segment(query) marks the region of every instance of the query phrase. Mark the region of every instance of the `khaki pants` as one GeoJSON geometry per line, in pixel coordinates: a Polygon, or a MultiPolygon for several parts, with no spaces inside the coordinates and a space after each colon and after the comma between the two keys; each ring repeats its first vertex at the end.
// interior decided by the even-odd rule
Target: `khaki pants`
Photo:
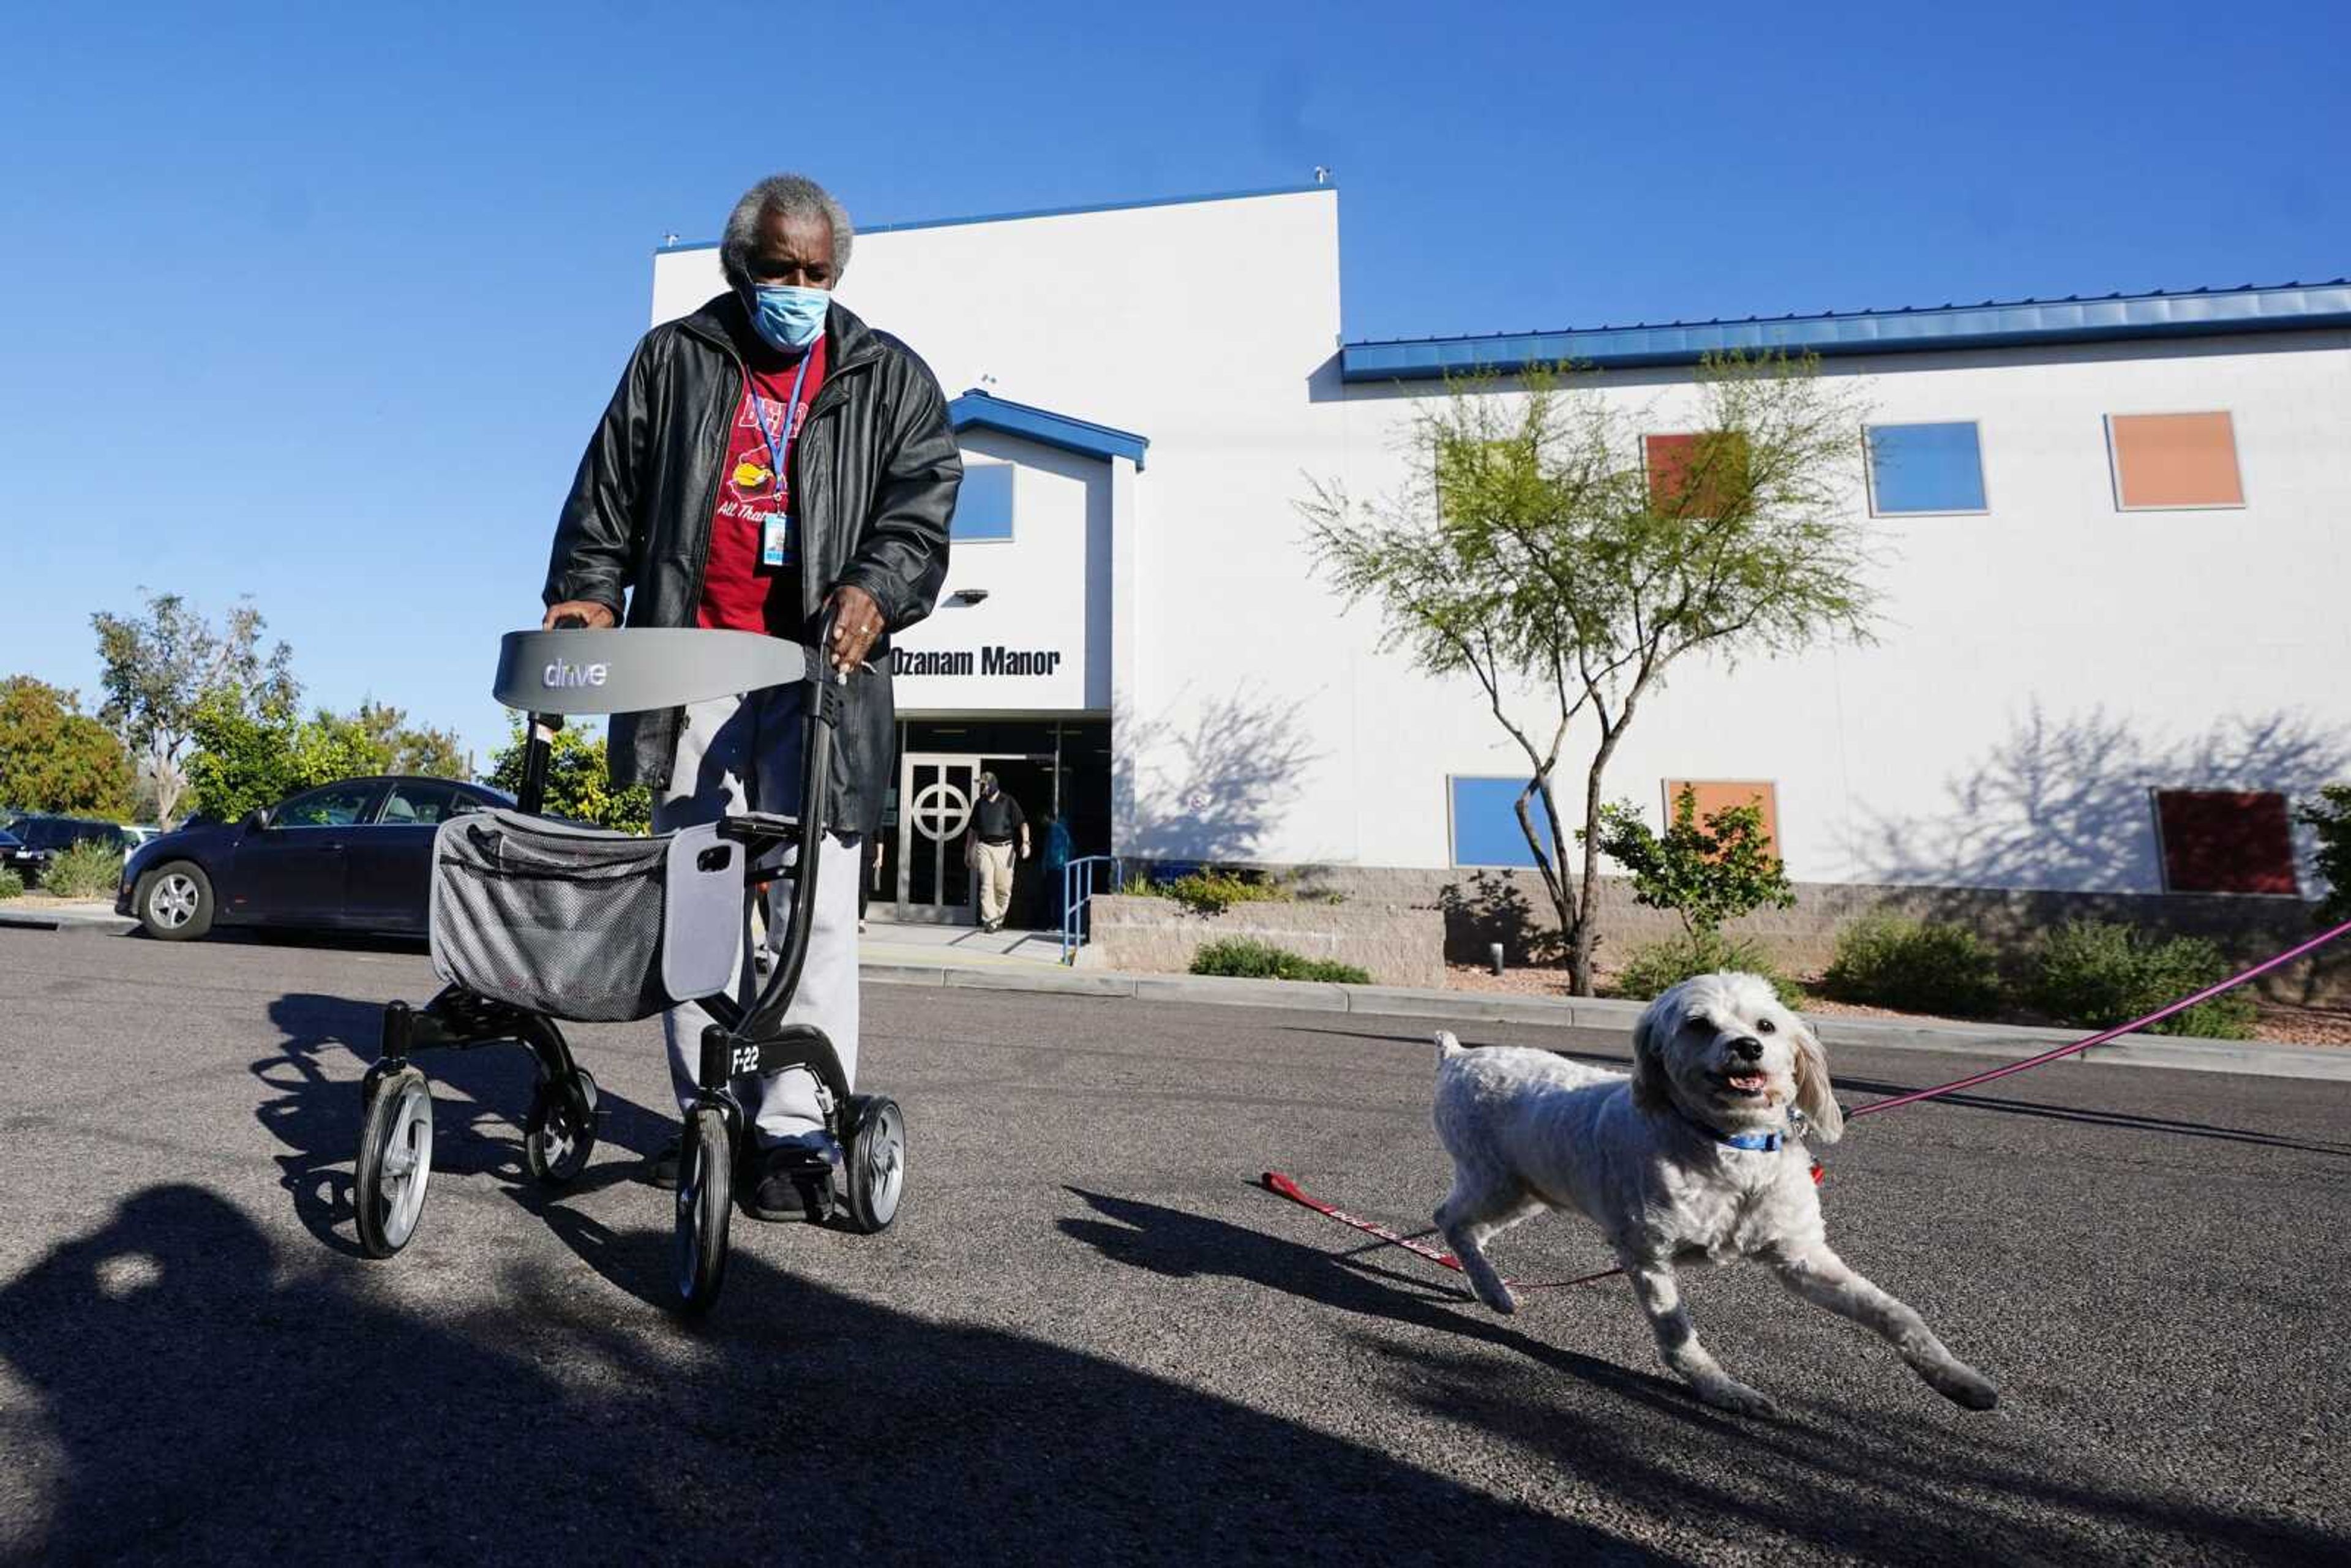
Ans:
{"type": "Polygon", "coordinates": [[[994,924],[1003,918],[1011,898],[1017,845],[1013,843],[990,844],[975,841],[976,866],[979,880],[979,914],[983,924],[994,924]]]}

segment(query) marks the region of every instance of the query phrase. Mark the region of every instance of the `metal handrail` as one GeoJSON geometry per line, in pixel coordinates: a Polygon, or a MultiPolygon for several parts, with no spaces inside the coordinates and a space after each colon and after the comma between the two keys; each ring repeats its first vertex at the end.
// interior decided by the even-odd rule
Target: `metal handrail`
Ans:
{"type": "Polygon", "coordinates": [[[1062,923],[1060,961],[1065,965],[1073,963],[1076,952],[1086,942],[1088,925],[1085,911],[1097,892],[1096,867],[1111,866],[1113,878],[1119,862],[1115,856],[1092,855],[1070,861],[1063,865],[1062,923]]]}

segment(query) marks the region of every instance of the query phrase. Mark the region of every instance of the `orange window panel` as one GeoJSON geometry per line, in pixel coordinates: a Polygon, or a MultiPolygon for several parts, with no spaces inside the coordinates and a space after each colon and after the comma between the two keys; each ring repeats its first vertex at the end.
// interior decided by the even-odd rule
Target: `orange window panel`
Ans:
{"type": "Polygon", "coordinates": [[[2167,890],[2174,892],[2297,895],[2299,891],[2286,797],[2274,791],[2158,790],[2154,794],[2167,890]]]}
{"type": "Polygon", "coordinates": [[[1703,518],[1718,517],[1742,497],[1748,483],[1748,444],[1744,434],[1735,432],[1655,434],[1645,437],[1645,457],[1652,505],[1657,511],[1703,518]]]}
{"type": "Polygon", "coordinates": [[[1665,821],[1669,827],[1674,821],[1677,800],[1685,787],[1695,791],[1695,819],[1702,827],[1710,814],[1729,807],[1754,805],[1761,806],[1767,850],[1777,855],[1776,787],[1769,781],[1669,779],[1663,781],[1665,821]]]}
{"type": "Polygon", "coordinates": [[[2122,509],[2231,507],[2243,506],[2243,494],[2230,413],[2108,415],[2108,424],[2117,503],[2122,509]]]}

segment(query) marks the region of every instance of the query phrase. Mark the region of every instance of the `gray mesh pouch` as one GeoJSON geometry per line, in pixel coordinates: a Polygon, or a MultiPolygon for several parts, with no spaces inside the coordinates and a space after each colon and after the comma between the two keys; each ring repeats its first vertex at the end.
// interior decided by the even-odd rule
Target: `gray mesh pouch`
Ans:
{"type": "Polygon", "coordinates": [[[674,1003],[713,995],[732,984],[743,916],[744,863],[738,844],[718,839],[715,826],[650,838],[577,827],[505,810],[454,817],[437,830],[430,904],[430,940],[434,967],[443,978],[475,993],[549,1016],[578,1021],[621,1021],[647,1018],[674,1003]]]}

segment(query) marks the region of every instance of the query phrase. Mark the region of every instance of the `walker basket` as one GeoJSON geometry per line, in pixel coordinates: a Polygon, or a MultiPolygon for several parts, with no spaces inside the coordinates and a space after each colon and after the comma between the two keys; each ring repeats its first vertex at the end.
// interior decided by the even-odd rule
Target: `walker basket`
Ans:
{"type": "Polygon", "coordinates": [[[648,1018],[672,1005],[714,995],[732,987],[742,946],[747,873],[740,845],[719,837],[716,824],[649,838],[576,826],[504,810],[467,813],[444,822],[436,833],[430,901],[430,945],[435,969],[443,978],[471,992],[535,1013],[572,1021],[625,1021],[648,1018]]]}

